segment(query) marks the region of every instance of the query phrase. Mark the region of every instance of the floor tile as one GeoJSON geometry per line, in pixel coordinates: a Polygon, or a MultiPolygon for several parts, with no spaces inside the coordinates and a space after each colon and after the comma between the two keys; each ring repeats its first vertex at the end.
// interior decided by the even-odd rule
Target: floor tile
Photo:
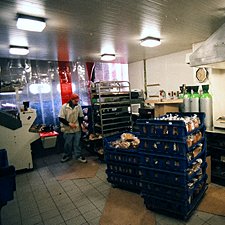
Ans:
{"type": "Polygon", "coordinates": [[[85,186],[89,184],[89,182],[85,179],[75,179],[77,180],[73,180],[73,183],[77,185],[77,186],[81,188],[83,186],[85,186]]]}
{"type": "Polygon", "coordinates": [[[40,214],[40,212],[37,206],[36,207],[24,208],[20,208],[20,213],[22,220],[28,218],[28,217],[32,217],[36,216],[40,214]]]}
{"type": "Polygon", "coordinates": [[[67,205],[72,203],[72,201],[69,197],[65,197],[65,198],[60,199],[60,201],[56,201],[55,203],[57,207],[66,207],[67,205]]]}
{"type": "Polygon", "coordinates": [[[86,220],[88,222],[96,218],[97,216],[98,218],[101,214],[101,213],[98,209],[95,209],[91,210],[82,214],[83,216],[86,220]]]}
{"type": "Polygon", "coordinates": [[[40,215],[34,215],[36,216],[24,218],[22,221],[22,225],[36,225],[38,223],[42,223],[43,221],[40,215]]]}
{"type": "Polygon", "coordinates": [[[75,205],[72,203],[70,203],[65,206],[67,207],[58,207],[58,209],[60,212],[62,214],[67,211],[71,211],[77,209],[75,205]]]}
{"type": "MultiPolygon", "coordinates": [[[[107,166],[103,163],[100,163],[98,171],[95,177],[84,179],[78,179],[61,181],[57,181],[54,172],[63,168],[67,168],[72,162],[64,163],[66,164],[59,163],[60,159],[59,155],[55,156],[50,156],[42,158],[42,166],[31,171],[19,174],[16,177],[17,190],[14,194],[14,200],[10,201],[7,205],[2,208],[2,220],[4,225],[99,225],[99,221],[105,205],[107,197],[111,188],[111,184],[107,182],[105,170],[107,166]]],[[[224,225],[225,223],[225,217],[217,216],[208,213],[197,211],[195,211],[192,216],[187,222],[156,213],[156,225],[224,225]]]]}
{"type": "Polygon", "coordinates": [[[206,222],[210,225],[224,225],[225,223],[225,217],[221,216],[214,215],[206,222]]]}
{"type": "Polygon", "coordinates": [[[82,206],[78,207],[78,209],[83,215],[85,213],[93,210],[96,209],[95,205],[91,203],[87,203],[89,204],[86,204],[82,206]]]}
{"type": "Polygon", "coordinates": [[[213,215],[212,214],[200,211],[195,211],[194,215],[196,215],[204,221],[208,221],[213,215]]]}
{"type": "Polygon", "coordinates": [[[199,225],[202,225],[206,222],[204,220],[199,217],[195,214],[193,215],[192,215],[190,219],[186,222],[183,224],[190,225],[197,225],[195,224],[199,225]]]}
{"type": "Polygon", "coordinates": [[[75,208],[74,209],[64,210],[66,211],[61,211],[61,214],[64,220],[66,221],[78,216],[81,214],[79,210],[75,208]]]}
{"type": "Polygon", "coordinates": [[[86,223],[86,221],[82,215],[80,215],[76,217],[66,221],[66,225],[81,225],[85,223],[86,223]]]}
{"type": "Polygon", "coordinates": [[[47,225],[58,225],[64,222],[63,218],[61,217],[63,216],[55,216],[57,217],[47,218],[49,219],[44,219],[44,224],[47,225]]]}
{"type": "Polygon", "coordinates": [[[41,216],[44,221],[47,220],[51,219],[52,218],[57,217],[61,215],[59,211],[57,210],[59,209],[51,209],[50,207],[49,211],[43,212],[42,211],[41,216]]]}
{"type": "Polygon", "coordinates": [[[93,219],[90,221],[88,221],[89,225],[99,225],[100,217],[101,216],[97,217],[93,219]]]}
{"type": "Polygon", "coordinates": [[[88,198],[84,197],[80,198],[77,198],[73,199],[73,202],[77,208],[84,207],[86,205],[92,204],[91,203],[91,202],[88,198]]]}

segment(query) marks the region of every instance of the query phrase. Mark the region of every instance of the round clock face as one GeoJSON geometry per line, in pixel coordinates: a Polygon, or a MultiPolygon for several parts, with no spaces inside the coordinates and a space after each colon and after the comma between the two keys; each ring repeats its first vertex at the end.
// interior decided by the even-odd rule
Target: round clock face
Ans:
{"type": "Polygon", "coordinates": [[[198,70],[197,68],[196,74],[196,78],[197,78],[199,82],[203,82],[207,79],[208,71],[204,68],[199,68],[198,70]]]}

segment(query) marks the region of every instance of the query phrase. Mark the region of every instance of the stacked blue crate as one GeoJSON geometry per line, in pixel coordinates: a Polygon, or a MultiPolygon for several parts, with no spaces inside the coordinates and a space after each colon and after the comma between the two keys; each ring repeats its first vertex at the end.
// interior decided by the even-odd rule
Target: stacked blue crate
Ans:
{"type": "MultiPolygon", "coordinates": [[[[122,133],[121,133],[113,135],[104,138],[104,149],[105,161],[107,165],[106,173],[107,175],[107,180],[113,185],[111,186],[121,188],[123,189],[136,192],[140,192],[140,191],[142,187],[140,180],[140,178],[141,174],[139,165],[140,161],[140,156],[138,150],[138,148],[134,149],[130,148],[126,149],[122,148],[118,148],[112,147],[111,143],[116,140],[120,139],[122,133]]],[[[130,132],[129,133],[136,135],[138,134],[130,132]]]]}
{"type": "Polygon", "coordinates": [[[207,188],[206,179],[207,181],[206,169],[207,165],[206,160],[206,151],[205,128],[204,122],[205,114],[203,113],[172,113],[168,114],[173,117],[177,115],[181,117],[197,115],[201,123],[190,131],[184,121],[180,120],[165,120],[155,119],[143,120],[141,119],[137,121],[140,129],[140,137],[141,141],[139,149],[140,155],[140,164],[142,189],[141,193],[147,208],[153,210],[164,213],[168,215],[184,219],[188,219],[201,200],[207,188]],[[189,137],[193,137],[190,144],[189,137]]]}

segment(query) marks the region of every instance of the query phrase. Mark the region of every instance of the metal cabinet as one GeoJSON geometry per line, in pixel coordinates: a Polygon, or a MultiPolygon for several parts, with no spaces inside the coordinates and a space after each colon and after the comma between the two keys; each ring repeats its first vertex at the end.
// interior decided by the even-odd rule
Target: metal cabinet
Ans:
{"type": "Polygon", "coordinates": [[[104,82],[96,82],[92,88],[92,95],[91,93],[92,105],[93,127],[95,133],[100,133],[103,137],[115,133],[123,131],[131,130],[132,126],[131,107],[131,98],[130,83],[127,81],[114,81],[104,82]]]}
{"type": "Polygon", "coordinates": [[[207,137],[207,150],[209,155],[211,155],[211,179],[213,183],[216,183],[225,186],[225,133],[209,132],[206,133],[207,137]]]}

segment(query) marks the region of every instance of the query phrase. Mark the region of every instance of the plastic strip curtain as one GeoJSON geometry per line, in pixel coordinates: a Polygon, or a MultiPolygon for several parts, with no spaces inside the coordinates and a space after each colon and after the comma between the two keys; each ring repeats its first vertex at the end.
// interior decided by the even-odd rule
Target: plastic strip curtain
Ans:
{"type": "Polygon", "coordinates": [[[90,91],[91,87],[91,82],[94,82],[95,77],[94,76],[95,64],[92,62],[86,62],[86,67],[88,75],[88,95],[90,99],[91,97],[91,89],[90,91]]]}

